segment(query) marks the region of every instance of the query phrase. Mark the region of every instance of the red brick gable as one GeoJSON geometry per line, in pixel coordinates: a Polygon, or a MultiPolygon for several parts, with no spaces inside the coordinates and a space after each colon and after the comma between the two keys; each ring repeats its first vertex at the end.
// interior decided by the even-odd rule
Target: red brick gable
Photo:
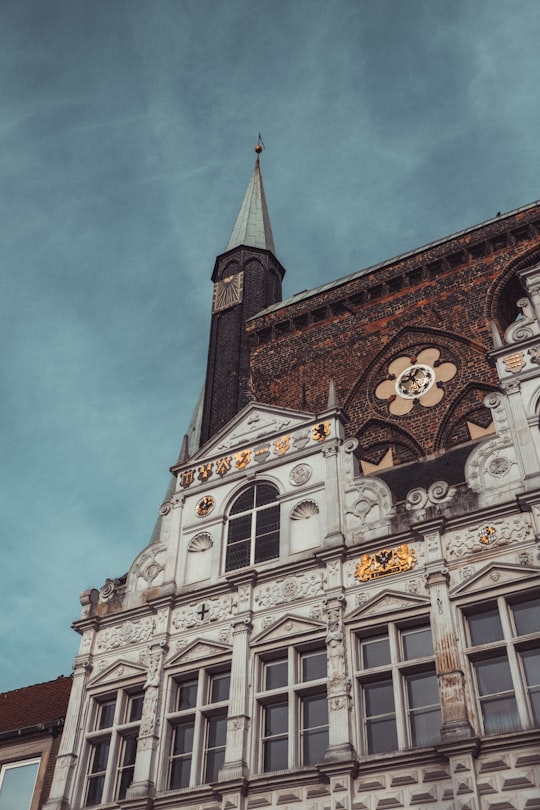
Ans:
{"type": "Polygon", "coordinates": [[[31,727],[43,723],[48,723],[65,718],[73,678],[61,676],[54,680],[29,686],[0,694],[0,733],[31,727]]]}

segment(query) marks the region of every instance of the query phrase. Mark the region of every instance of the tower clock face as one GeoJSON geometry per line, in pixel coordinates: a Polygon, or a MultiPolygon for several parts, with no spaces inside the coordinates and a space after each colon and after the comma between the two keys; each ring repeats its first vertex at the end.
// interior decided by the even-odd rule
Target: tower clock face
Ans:
{"type": "Polygon", "coordinates": [[[215,283],[213,299],[213,312],[224,310],[242,301],[243,283],[244,272],[241,272],[236,274],[226,277],[215,283]]]}

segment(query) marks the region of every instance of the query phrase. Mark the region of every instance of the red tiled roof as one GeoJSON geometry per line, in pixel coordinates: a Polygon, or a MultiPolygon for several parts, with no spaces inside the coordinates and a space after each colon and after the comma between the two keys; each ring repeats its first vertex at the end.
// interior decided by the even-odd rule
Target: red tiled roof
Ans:
{"type": "Polygon", "coordinates": [[[0,732],[12,731],[33,726],[42,723],[46,723],[65,718],[73,678],[61,676],[54,680],[29,686],[0,694],[0,732]]]}

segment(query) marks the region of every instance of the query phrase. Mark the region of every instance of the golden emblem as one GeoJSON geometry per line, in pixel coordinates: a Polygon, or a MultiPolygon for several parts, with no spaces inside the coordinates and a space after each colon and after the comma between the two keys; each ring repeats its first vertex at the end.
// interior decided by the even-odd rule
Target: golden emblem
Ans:
{"type": "Polygon", "coordinates": [[[486,526],[483,530],[479,538],[479,542],[485,545],[488,545],[495,540],[496,528],[492,526],[486,526]]]}
{"type": "Polygon", "coordinates": [[[290,436],[286,435],[277,440],[274,445],[275,450],[276,454],[281,456],[285,454],[289,450],[290,446],[290,436]]]}
{"type": "Polygon", "coordinates": [[[215,505],[215,500],[213,496],[208,495],[202,497],[197,504],[195,510],[196,514],[200,517],[206,516],[211,512],[215,505]]]}
{"type": "Polygon", "coordinates": [[[519,352],[503,358],[504,366],[505,364],[506,371],[510,372],[515,373],[519,372],[526,364],[523,352],[519,352]]]}
{"type": "Polygon", "coordinates": [[[313,426],[312,431],[313,439],[316,441],[321,442],[330,435],[331,429],[330,422],[326,421],[313,426]]]}
{"type": "Polygon", "coordinates": [[[354,576],[358,579],[363,582],[367,581],[387,575],[407,571],[414,567],[417,561],[415,551],[403,543],[395,549],[384,549],[372,555],[366,554],[362,555],[361,562],[356,565],[354,576]]]}
{"type": "Polygon", "coordinates": [[[216,470],[218,475],[222,476],[231,469],[231,463],[232,459],[228,456],[229,457],[224,457],[216,461],[216,470]]]}
{"type": "Polygon", "coordinates": [[[193,483],[195,470],[193,469],[182,472],[180,478],[181,487],[185,488],[189,487],[193,483]]]}
{"type": "Polygon", "coordinates": [[[202,465],[198,468],[198,477],[200,481],[205,481],[212,475],[213,471],[213,463],[206,463],[208,464],[202,465]]]}
{"type": "Polygon", "coordinates": [[[238,469],[243,469],[250,463],[251,457],[251,449],[241,451],[235,454],[235,467],[238,469]]]}

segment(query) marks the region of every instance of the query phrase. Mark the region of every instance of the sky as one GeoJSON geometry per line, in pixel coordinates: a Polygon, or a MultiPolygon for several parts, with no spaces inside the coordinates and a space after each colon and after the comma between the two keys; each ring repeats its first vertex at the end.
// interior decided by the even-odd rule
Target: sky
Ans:
{"type": "Polygon", "coordinates": [[[301,0],[2,0],[0,7],[0,419],[0,692],[70,674],[79,639],[69,625],[80,616],[79,593],[124,573],[148,541],[205,375],[212,289],[210,278],[216,256],[224,251],[253,168],[258,132],[266,143],[261,163],[277,254],[286,271],[284,297],[335,279],[540,199],[540,0],[301,0]]]}

